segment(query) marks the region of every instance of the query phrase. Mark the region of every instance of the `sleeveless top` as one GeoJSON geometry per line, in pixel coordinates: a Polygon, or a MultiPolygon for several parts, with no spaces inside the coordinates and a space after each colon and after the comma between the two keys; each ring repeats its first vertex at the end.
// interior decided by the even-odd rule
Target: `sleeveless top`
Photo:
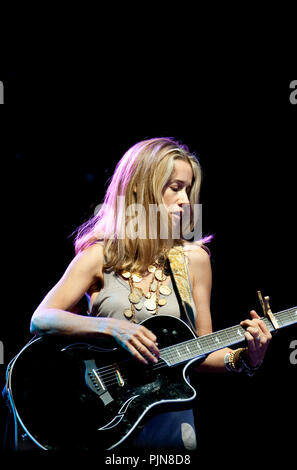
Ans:
{"type": "MultiPolygon", "coordinates": [[[[90,311],[90,316],[96,316],[109,317],[124,320],[123,311],[131,306],[128,297],[130,291],[130,286],[120,275],[111,270],[104,272],[104,282],[103,287],[99,292],[96,297],[90,311]]],[[[163,306],[159,306],[158,315],[170,315],[180,318],[180,308],[172,282],[171,278],[168,286],[172,290],[171,294],[167,296],[160,294],[160,298],[165,298],[168,302],[163,306]]],[[[140,310],[135,309],[135,318],[138,323],[152,316],[143,304],[140,310]]],[[[195,317],[196,311],[191,289],[191,305],[195,317]]]]}
{"type": "MultiPolygon", "coordinates": [[[[122,277],[111,269],[110,269],[103,272],[103,286],[95,298],[92,306],[90,306],[90,297],[87,295],[89,305],[88,314],[92,316],[113,317],[111,318],[124,319],[123,312],[126,308],[130,308],[130,303],[128,299],[128,296],[130,292],[130,285],[122,277]]],[[[165,296],[160,293],[160,298],[164,297],[167,301],[165,305],[159,307],[158,314],[175,316],[180,318],[180,308],[173,285],[171,278],[168,286],[172,289],[172,293],[168,296],[165,296]]],[[[138,323],[146,319],[152,315],[143,304],[141,309],[135,309],[135,318],[138,323]]],[[[188,263],[188,257],[184,256],[189,283],[190,291],[190,305],[192,309],[194,318],[196,318],[196,309],[192,294],[192,288],[190,278],[188,263]]],[[[102,246],[103,242],[98,240],[92,243],[98,243],[102,246]]],[[[104,254],[104,262],[106,258],[104,254]]]]}
{"type": "MultiPolygon", "coordinates": [[[[132,444],[133,447],[170,448],[177,448],[191,450],[196,449],[196,437],[193,412],[190,408],[190,410],[164,412],[160,413],[149,420],[136,436],[132,444]]],[[[89,315],[99,317],[110,317],[122,320],[125,320],[123,312],[126,308],[130,308],[130,302],[128,298],[130,291],[130,285],[119,275],[112,270],[104,271],[104,283],[102,288],[97,295],[89,311],[89,315]]],[[[166,298],[167,302],[164,306],[159,306],[158,315],[169,315],[181,318],[179,303],[171,280],[168,286],[173,290],[169,296],[159,296],[166,298]]],[[[140,310],[135,309],[135,318],[138,323],[153,315],[145,308],[144,304],[140,310]]],[[[190,284],[191,296],[191,306],[196,317],[196,310],[192,295],[192,289],[190,284]]]]}

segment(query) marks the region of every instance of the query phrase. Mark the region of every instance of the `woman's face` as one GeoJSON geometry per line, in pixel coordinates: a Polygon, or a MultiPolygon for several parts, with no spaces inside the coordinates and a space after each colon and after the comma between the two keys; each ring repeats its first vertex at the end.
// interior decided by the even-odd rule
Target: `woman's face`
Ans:
{"type": "Polygon", "coordinates": [[[176,158],[174,166],[174,170],[170,179],[165,186],[162,193],[163,198],[163,202],[167,209],[172,215],[173,221],[175,218],[179,220],[183,211],[183,204],[189,204],[189,196],[192,184],[193,177],[193,173],[191,165],[187,162],[176,158]]]}

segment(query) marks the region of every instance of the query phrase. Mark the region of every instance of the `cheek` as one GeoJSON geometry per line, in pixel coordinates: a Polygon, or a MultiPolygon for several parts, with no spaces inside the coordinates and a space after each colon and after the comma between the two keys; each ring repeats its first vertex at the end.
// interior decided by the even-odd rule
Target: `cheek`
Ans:
{"type": "Polygon", "coordinates": [[[166,207],[170,206],[173,202],[173,198],[170,190],[166,189],[163,194],[163,202],[166,207]]]}

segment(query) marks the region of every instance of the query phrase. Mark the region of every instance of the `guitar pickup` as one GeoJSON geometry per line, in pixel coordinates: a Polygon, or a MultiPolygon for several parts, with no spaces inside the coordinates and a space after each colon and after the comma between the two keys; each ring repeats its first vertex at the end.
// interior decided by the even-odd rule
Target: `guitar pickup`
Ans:
{"type": "Polygon", "coordinates": [[[120,386],[124,386],[125,384],[123,379],[120,373],[119,367],[118,364],[114,364],[114,368],[117,380],[120,386]]]}

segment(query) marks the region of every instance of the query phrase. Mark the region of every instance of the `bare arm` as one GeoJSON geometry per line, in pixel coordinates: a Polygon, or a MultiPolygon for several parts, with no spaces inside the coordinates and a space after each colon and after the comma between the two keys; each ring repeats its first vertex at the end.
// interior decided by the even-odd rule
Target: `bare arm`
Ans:
{"type": "Polygon", "coordinates": [[[83,335],[88,334],[98,335],[99,327],[99,323],[98,318],[86,317],[72,313],[84,295],[93,284],[97,282],[102,282],[103,250],[101,246],[96,244],[76,256],[70,264],[63,276],[55,286],[50,291],[42,301],[35,311],[31,320],[31,333],[36,334],[83,335]]]}
{"type": "MultiPolygon", "coordinates": [[[[203,248],[198,247],[193,250],[187,252],[189,260],[189,268],[192,285],[193,297],[197,313],[196,324],[197,334],[201,336],[212,333],[212,322],[210,308],[210,302],[212,283],[212,277],[211,266],[209,256],[203,248]]],[[[195,370],[199,372],[225,372],[224,358],[227,352],[231,352],[231,349],[227,348],[223,348],[210,354],[200,366],[197,366],[195,370]]]]}
{"type": "MultiPolygon", "coordinates": [[[[197,312],[197,331],[198,335],[204,335],[212,332],[212,326],[210,308],[210,299],[212,279],[210,260],[208,255],[201,247],[190,253],[189,260],[189,268],[191,275],[193,290],[193,296],[197,312]]],[[[248,359],[250,366],[256,367],[263,361],[268,346],[271,339],[271,335],[264,323],[253,309],[250,313],[251,319],[244,320],[240,325],[246,328],[245,337],[247,341],[248,353],[248,359]]],[[[201,365],[195,369],[200,372],[226,372],[224,361],[226,353],[231,352],[231,348],[224,348],[210,354],[201,365]]]]}
{"type": "Polygon", "coordinates": [[[32,316],[30,329],[32,334],[49,334],[81,336],[89,335],[96,338],[105,335],[114,337],[116,341],[136,358],[146,365],[147,359],[154,362],[159,355],[159,351],[156,345],[156,336],[144,326],[133,324],[125,320],[120,320],[109,318],[86,317],[72,313],[84,295],[94,283],[103,283],[103,249],[99,244],[95,244],[76,256],[70,264],[61,279],[50,291],[42,301],[32,316]]]}

